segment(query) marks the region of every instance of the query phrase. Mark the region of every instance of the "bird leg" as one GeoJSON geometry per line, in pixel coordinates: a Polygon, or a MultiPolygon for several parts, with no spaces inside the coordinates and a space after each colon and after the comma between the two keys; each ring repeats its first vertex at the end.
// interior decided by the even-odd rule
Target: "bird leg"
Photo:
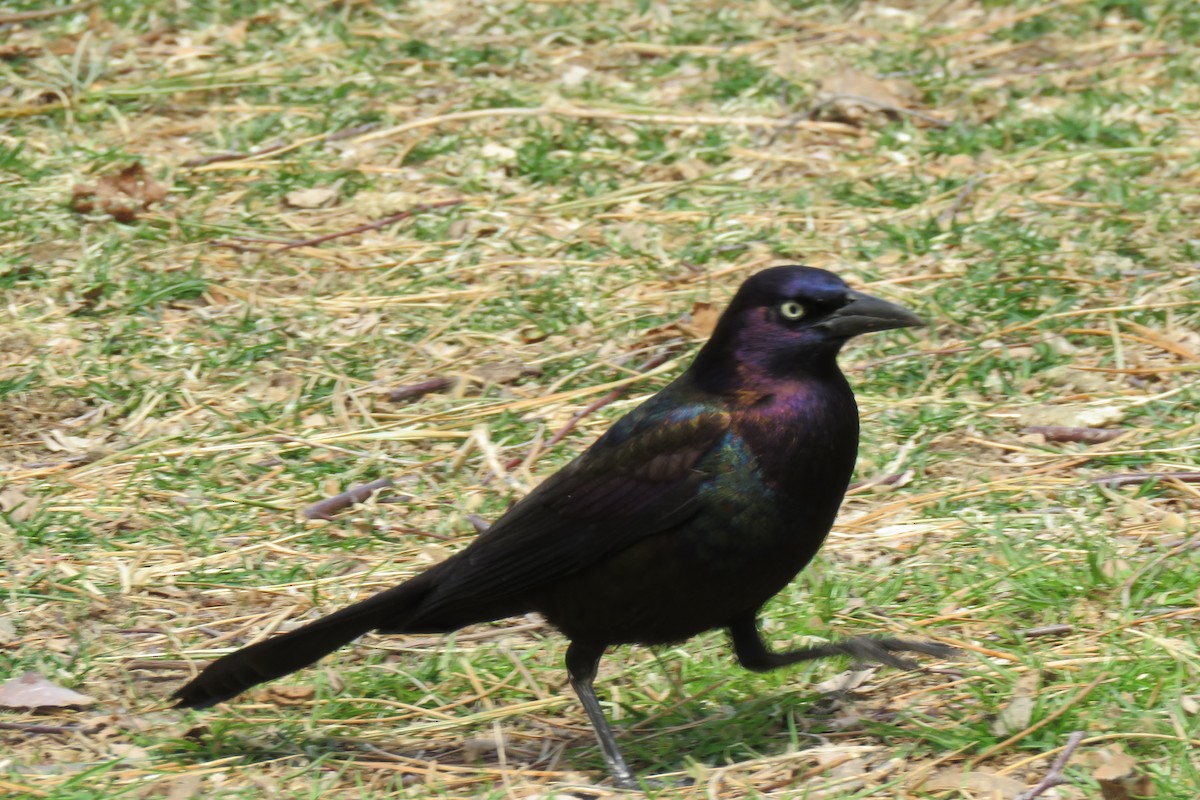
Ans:
{"type": "Polygon", "coordinates": [[[638,782],[620,752],[615,738],[593,689],[593,681],[596,676],[599,661],[605,648],[573,641],[566,652],[566,663],[570,683],[581,702],[591,723],[616,786],[623,789],[639,789],[638,782]]]}
{"type": "Polygon", "coordinates": [[[749,614],[735,619],[728,627],[736,655],[741,665],[752,671],[767,671],[799,662],[844,654],[866,662],[876,662],[908,670],[917,668],[918,664],[910,659],[896,655],[897,652],[914,652],[943,657],[953,654],[955,649],[939,643],[893,638],[858,637],[824,645],[779,653],[770,651],[760,636],[754,614],[749,614]]]}

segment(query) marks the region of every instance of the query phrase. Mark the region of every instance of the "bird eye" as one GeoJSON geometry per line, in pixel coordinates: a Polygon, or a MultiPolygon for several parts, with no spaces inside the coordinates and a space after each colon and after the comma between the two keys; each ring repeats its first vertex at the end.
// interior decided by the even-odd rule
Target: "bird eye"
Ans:
{"type": "Polygon", "coordinates": [[[804,314],[804,309],[802,305],[795,301],[786,301],[779,308],[780,312],[784,319],[792,321],[800,319],[804,314]]]}

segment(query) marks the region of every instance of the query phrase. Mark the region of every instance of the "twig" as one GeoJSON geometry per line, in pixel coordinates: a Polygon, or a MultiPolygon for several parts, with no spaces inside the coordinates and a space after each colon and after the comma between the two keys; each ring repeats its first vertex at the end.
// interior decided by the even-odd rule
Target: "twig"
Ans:
{"type": "Polygon", "coordinates": [[[1103,484],[1110,487],[1116,487],[1133,484],[1140,484],[1158,480],[1171,480],[1194,483],[1200,482],[1200,472],[1155,472],[1151,473],[1124,473],[1088,479],[1090,483],[1103,484]]]}
{"type": "Polygon", "coordinates": [[[852,492],[865,488],[875,486],[886,486],[893,485],[903,478],[907,472],[903,471],[889,474],[879,477],[851,483],[846,490],[852,492]]]}
{"type": "Polygon", "coordinates": [[[385,395],[387,400],[391,402],[399,402],[421,397],[426,394],[445,390],[453,385],[456,379],[441,377],[402,386],[389,390],[385,395]]]}
{"type": "Polygon", "coordinates": [[[962,208],[966,201],[975,190],[981,177],[977,175],[970,178],[965,184],[948,207],[939,214],[936,220],[939,227],[946,227],[954,221],[958,213],[962,208]]]}
{"type": "Polygon", "coordinates": [[[1070,734],[1062,751],[1054,761],[1043,779],[1033,787],[1028,790],[1017,795],[1013,800],[1033,800],[1052,788],[1067,782],[1063,776],[1062,772],[1071,756],[1083,740],[1084,736],[1084,731],[1075,731],[1070,734]]]}
{"type": "Polygon", "coordinates": [[[1045,426],[1036,425],[1023,428],[1021,433],[1032,434],[1040,434],[1049,442],[1069,442],[1091,444],[1096,444],[1106,442],[1116,438],[1127,432],[1128,429],[1110,429],[1086,427],[1056,426],[1045,426]]]}
{"type": "Polygon", "coordinates": [[[376,129],[380,126],[378,122],[369,122],[332,132],[326,135],[325,140],[328,142],[334,142],[356,137],[376,129]]]}
{"type": "Polygon", "coordinates": [[[23,22],[40,20],[87,9],[94,5],[94,2],[82,2],[56,8],[51,8],[4,14],[0,14],[0,25],[5,25],[23,22]]]}
{"type": "MultiPolygon", "coordinates": [[[[240,153],[228,152],[199,157],[182,162],[182,166],[190,168],[202,167],[208,164],[243,160],[258,158],[276,152],[293,148],[293,143],[282,142],[246,153],[240,153]]],[[[325,142],[335,142],[355,137],[371,131],[378,127],[378,123],[365,123],[329,133],[323,137],[325,142]]]]}
{"type": "Polygon", "coordinates": [[[390,526],[380,529],[390,533],[394,533],[404,535],[431,538],[440,541],[453,541],[458,537],[428,531],[411,527],[390,526]]]}
{"type": "Polygon", "coordinates": [[[258,242],[282,245],[269,252],[277,253],[301,247],[317,245],[335,239],[385,227],[420,213],[436,209],[461,205],[467,201],[461,199],[450,200],[418,205],[411,209],[388,216],[353,228],[299,241],[280,241],[239,238],[228,240],[216,240],[209,242],[210,246],[228,248],[240,252],[264,252],[266,248],[248,245],[241,242],[258,242]]]}
{"type": "Polygon", "coordinates": [[[1074,626],[1070,624],[1054,624],[1015,631],[1018,635],[1029,638],[1048,636],[1059,636],[1072,634],[1074,626]]]}
{"type": "Polygon", "coordinates": [[[381,228],[423,212],[463,204],[466,200],[457,199],[419,205],[411,209],[350,229],[287,244],[274,250],[276,253],[300,247],[317,245],[330,240],[381,228]]]}
{"type": "Polygon", "coordinates": [[[338,512],[357,503],[363,502],[378,490],[394,486],[393,482],[388,478],[383,478],[352,488],[337,495],[325,499],[305,509],[302,513],[305,518],[312,519],[330,520],[338,512]]]}
{"type": "Polygon", "coordinates": [[[154,671],[158,670],[169,671],[189,671],[195,667],[192,661],[160,659],[132,658],[122,662],[121,665],[124,670],[131,670],[136,669],[154,671]]]}
{"type": "MultiPolygon", "coordinates": [[[[1053,624],[1049,625],[1011,631],[1012,635],[1028,638],[1032,638],[1050,636],[1063,636],[1071,634],[1074,630],[1074,626],[1069,624],[1053,624]]],[[[991,640],[1001,640],[1007,636],[999,634],[990,634],[984,638],[991,640]]]]}
{"type": "Polygon", "coordinates": [[[708,114],[674,114],[626,112],[576,106],[561,99],[540,107],[504,107],[467,110],[414,120],[357,137],[354,141],[361,143],[391,138],[412,130],[453,122],[504,117],[559,117],[571,119],[598,120],[670,126],[739,126],[774,129],[779,128],[804,127],[831,133],[857,135],[858,131],[852,126],[839,123],[812,121],[808,122],[762,116],[739,116],[708,114]]]}

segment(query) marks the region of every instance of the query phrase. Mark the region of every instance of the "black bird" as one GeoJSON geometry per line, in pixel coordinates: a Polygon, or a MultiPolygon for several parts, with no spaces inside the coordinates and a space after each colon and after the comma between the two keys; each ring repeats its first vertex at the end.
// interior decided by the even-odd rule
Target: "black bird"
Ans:
{"type": "Polygon", "coordinates": [[[945,656],[951,649],[931,642],[861,638],[790,652],[770,652],[757,630],[757,611],[808,564],[829,532],[851,476],[858,444],[858,413],[853,394],[835,359],[842,345],[858,334],[923,324],[904,308],[853,290],[832,273],[803,265],[761,270],[742,285],[693,363],[679,378],[616,423],[585,452],[541,484],[462,551],[400,585],[310,623],[218,659],[172,696],[180,707],[203,708],[231,698],[250,687],[300,669],[365,633],[435,633],[537,611],[571,640],[565,657],[570,680],[593,726],[616,784],[629,788],[637,785],[616,744],[592,687],[600,658],[612,644],[671,644],[714,628],[727,628],[741,665],[757,672],[840,652],[910,668],[898,650],[945,656]]]}

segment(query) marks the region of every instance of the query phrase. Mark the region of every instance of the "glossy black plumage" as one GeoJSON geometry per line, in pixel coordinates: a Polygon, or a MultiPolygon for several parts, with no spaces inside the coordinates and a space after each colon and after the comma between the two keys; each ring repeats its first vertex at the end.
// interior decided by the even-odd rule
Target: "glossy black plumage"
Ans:
{"type": "Polygon", "coordinates": [[[840,651],[906,666],[892,651],[947,652],[942,646],[897,640],[861,640],[780,654],[768,651],[756,632],[757,610],[808,564],[829,531],[852,473],[858,443],[858,417],[853,395],[835,360],[841,345],[858,333],[922,324],[906,310],[853,291],[831,273],[807,267],[777,267],[756,274],[742,285],[708,341],[686,373],[619,421],[578,458],[547,479],[463,551],[401,585],[297,629],[222,657],[173,695],[183,707],[204,707],[229,698],[254,685],[292,672],[372,629],[384,633],[448,632],[469,624],[538,611],[572,640],[566,659],[572,683],[588,712],[617,783],[634,784],[590,686],[605,648],[620,643],[656,644],[679,641],[711,628],[729,628],[738,659],[749,669],[767,669],[840,651]]]}

